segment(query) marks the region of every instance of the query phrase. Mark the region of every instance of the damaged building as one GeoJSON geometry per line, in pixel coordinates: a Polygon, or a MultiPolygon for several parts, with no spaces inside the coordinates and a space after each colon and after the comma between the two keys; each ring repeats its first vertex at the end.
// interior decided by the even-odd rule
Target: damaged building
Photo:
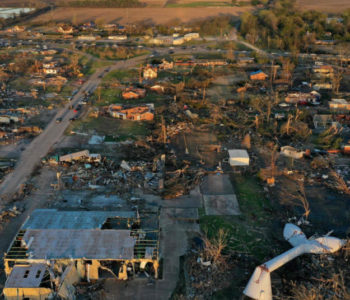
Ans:
{"type": "Polygon", "coordinates": [[[125,280],[143,272],[158,278],[159,258],[159,228],[142,228],[142,220],[135,211],[59,211],[55,209],[39,209],[34,211],[22,226],[10,246],[4,257],[5,271],[7,278],[4,288],[5,299],[46,299],[53,296],[57,296],[62,299],[75,299],[75,290],[74,285],[80,281],[90,282],[105,278],[113,278],[125,280]]]}

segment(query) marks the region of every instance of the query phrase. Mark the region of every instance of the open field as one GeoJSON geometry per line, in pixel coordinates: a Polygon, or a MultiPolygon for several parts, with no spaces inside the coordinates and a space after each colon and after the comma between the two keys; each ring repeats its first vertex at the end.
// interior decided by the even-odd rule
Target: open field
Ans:
{"type": "Polygon", "coordinates": [[[127,9],[123,8],[79,8],[79,10],[72,8],[58,8],[52,12],[41,15],[32,20],[33,23],[38,23],[54,21],[59,22],[63,21],[66,22],[72,21],[73,17],[78,22],[85,22],[99,18],[103,18],[105,22],[132,23],[143,21],[149,21],[160,24],[163,24],[175,19],[179,19],[183,22],[199,19],[203,19],[212,16],[225,15],[240,16],[244,11],[249,11],[252,7],[235,7],[185,8],[149,8],[131,8],[127,9]]]}
{"type": "Polygon", "coordinates": [[[167,4],[168,0],[142,0],[144,1],[139,1],[144,3],[148,6],[146,7],[163,7],[167,4]]]}
{"type": "Polygon", "coordinates": [[[345,10],[350,8],[350,1],[348,0],[297,0],[297,4],[300,9],[303,10],[315,10],[324,12],[329,13],[341,13],[345,10]]]}
{"type": "MultiPolygon", "coordinates": [[[[138,0],[142,3],[149,7],[197,7],[218,6],[231,6],[231,0],[138,0]]],[[[27,0],[0,0],[0,7],[26,7],[33,4],[33,1],[27,0]]],[[[59,6],[62,2],[67,3],[74,0],[41,0],[39,4],[53,4],[59,6]]],[[[240,2],[249,2],[249,0],[244,0],[240,2]]]]}
{"type": "Polygon", "coordinates": [[[166,2],[166,7],[214,7],[231,6],[233,2],[226,0],[178,0],[171,0],[166,2]]]}

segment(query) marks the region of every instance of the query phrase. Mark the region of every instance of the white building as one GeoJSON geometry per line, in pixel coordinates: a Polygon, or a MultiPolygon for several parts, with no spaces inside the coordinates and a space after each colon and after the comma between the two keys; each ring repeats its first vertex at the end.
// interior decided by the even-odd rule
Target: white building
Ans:
{"type": "Polygon", "coordinates": [[[232,167],[241,166],[249,166],[250,161],[248,152],[244,149],[231,149],[233,150],[228,150],[229,156],[229,163],[232,167]]]}
{"type": "Polygon", "coordinates": [[[182,37],[176,37],[178,38],[174,38],[173,41],[173,45],[180,45],[184,43],[185,41],[186,40],[182,37]]]}
{"type": "Polygon", "coordinates": [[[57,69],[43,69],[44,73],[47,74],[57,74],[57,69]]]}
{"type": "Polygon", "coordinates": [[[184,39],[187,41],[189,41],[193,39],[198,39],[200,37],[199,34],[200,33],[189,33],[184,35],[184,39]]]}
{"type": "Polygon", "coordinates": [[[96,36],[95,36],[82,35],[78,37],[78,40],[81,40],[92,41],[96,40],[96,36]]]}
{"type": "Polygon", "coordinates": [[[115,36],[108,36],[108,39],[111,40],[116,40],[118,41],[127,40],[127,36],[125,35],[117,35],[115,36]]]}

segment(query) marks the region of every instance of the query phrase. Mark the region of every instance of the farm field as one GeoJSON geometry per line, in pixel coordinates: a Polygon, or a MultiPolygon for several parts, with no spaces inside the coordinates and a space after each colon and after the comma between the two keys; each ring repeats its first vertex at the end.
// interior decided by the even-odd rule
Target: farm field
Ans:
{"type": "MultiPolygon", "coordinates": [[[[145,4],[147,8],[148,7],[202,7],[215,6],[213,7],[220,6],[231,6],[231,0],[140,0],[140,2],[145,4]]],[[[0,7],[25,7],[29,6],[34,3],[29,0],[2,0],[0,3],[0,7]]],[[[74,0],[47,0],[45,1],[41,0],[39,4],[53,4],[59,6],[61,2],[67,3],[74,0]]],[[[240,2],[249,2],[249,0],[244,0],[240,2]]]]}
{"type": "Polygon", "coordinates": [[[227,1],[190,1],[186,2],[180,1],[169,1],[166,6],[167,7],[214,7],[231,6],[231,3],[227,1]]]}
{"type": "Polygon", "coordinates": [[[302,10],[315,10],[324,12],[329,13],[340,13],[344,11],[345,10],[350,8],[350,1],[348,0],[331,0],[333,1],[327,0],[297,0],[297,6],[302,10]]]}
{"type": "Polygon", "coordinates": [[[159,7],[149,8],[144,8],[92,8],[80,8],[77,10],[74,8],[58,8],[55,10],[39,16],[31,21],[33,24],[38,23],[54,21],[57,22],[70,22],[73,18],[78,22],[84,22],[101,18],[106,22],[133,23],[143,21],[150,21],[159,24],[163,24],[175,19],[178,19],[183,22],[187,22],[193,20],[202,19],[213,16],[224,15],[240,16],[243,12],[251,10],[251,7],[218,7],[186,8],[163,8],[159,7]]]}

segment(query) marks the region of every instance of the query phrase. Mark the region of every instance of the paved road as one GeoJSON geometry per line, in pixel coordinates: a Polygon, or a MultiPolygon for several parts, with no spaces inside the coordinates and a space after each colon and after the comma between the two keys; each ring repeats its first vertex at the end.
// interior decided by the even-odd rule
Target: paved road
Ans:
{"type": "Polygon", "coordinates": [[[145,59],[148,56],[146,55],[123,61],[119,61],[110,67],[104,67],[96,70],[96,71],[85,83],[69,103],[57,113],[55,117],[48,125],[43,132],[30,143],[22,153],[13,172],[9,173],[1,184],[0,186],[1,208],[3,208],[18,190],[21,184],[25,183],[30,177],[35,167],[40,163],[42,158],[46,156],[54,144],[58,142],[63,135],[70,122],[69,119],[74,116],[74,112],[70,108],[71,105],[75,106],[82,100],[84,92],[93,92],[99,84],[101,80],[100,76],[106,74],[107,69],[111,71],[122,68],[128,68],[136,65],[145,59]],[[56,119],[62,116],[62,122],[57,124],[56,119]]]}

